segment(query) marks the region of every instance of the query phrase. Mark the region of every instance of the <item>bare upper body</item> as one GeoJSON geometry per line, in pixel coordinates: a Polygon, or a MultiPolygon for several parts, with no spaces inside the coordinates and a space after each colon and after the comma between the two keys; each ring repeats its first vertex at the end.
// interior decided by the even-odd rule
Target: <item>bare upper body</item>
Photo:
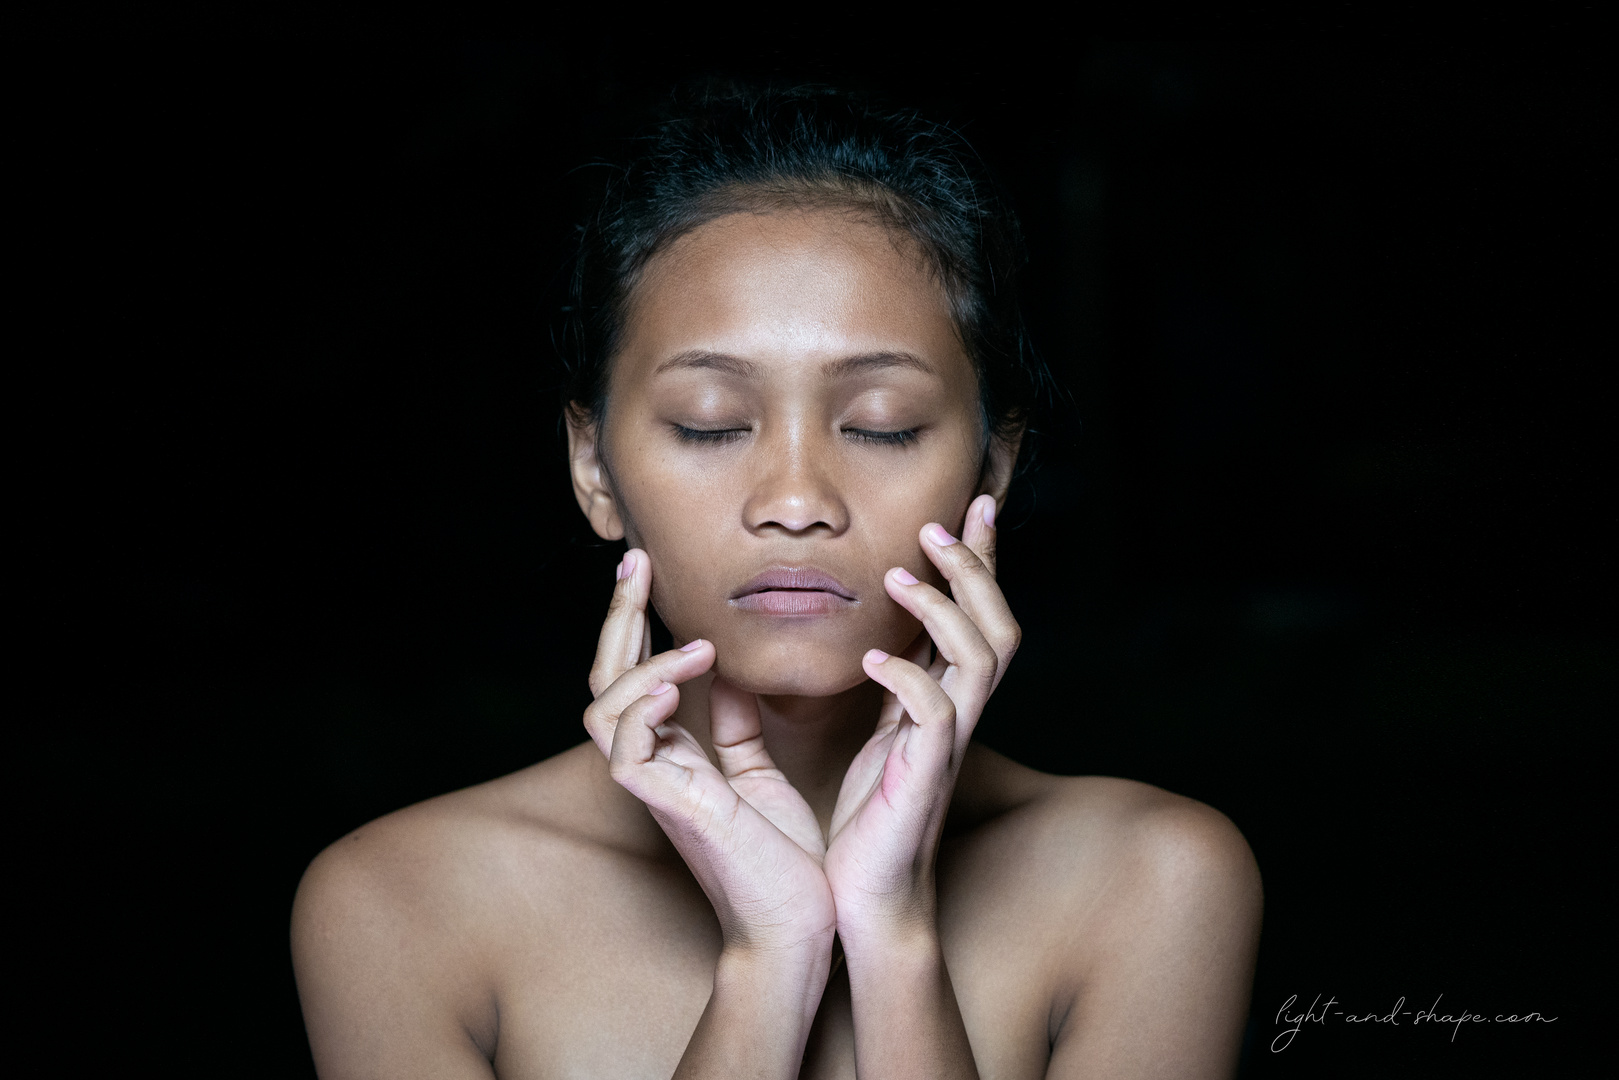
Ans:
{"type": "MultiPolygon", "coordinates": [[[[316,1064],[325,1077],[816,1077],[926,1078],[1222,1077],[1235,1067],[1257,942],[1261,890],[1251,853],[1231,823],[1207,807],[1128,780],[1044,776],[971,743],[973,729],[1022,635],[995,580],[995,523],[1019,454],[1017,426],[988,429],[980,379],[936,267],[891,217],[833,201],[819,180],[800,198],[770,197],[678,233],[634,280],[602,402],[569,412],[571,471],[580,507],[600,537],[629,542],[600,639],[584,726],[591,742],[511,776],[409,808],[361,828],[317,857],[300,889],[292,924],[294,962],[316,1064]],[[647,612],[653,605],[684,647],[650,656],[647,612]]],[[[1070,723],[1047,713],[1027,724],[1070,723]]]]}
{"type": "MultiPolygon", "coordinates": [[[[672,1076],[711,991],[722,935],[710,903],[647,811],[612,780],[596,746],[586,744],[514,775],[402,810],[353,832],[320,855],[299,893],[294,946],[310,1033],[322,1076],[563,1078],[672,1076]]],[[[1261,905],[1257,872],[1243,839],[1224,817],[1202,805],[1126,779],[1056,777],[1029,770],[975,744],[964,763],[939,857],[939,934],[979,1074],[985,1078],[1222,1076],[1231,1072],[1246,1008],[1261,905]]],[[[830,978],[804,1059],[805,1077],[855,1076],[848,982],[840,967],[830,978]]]]}

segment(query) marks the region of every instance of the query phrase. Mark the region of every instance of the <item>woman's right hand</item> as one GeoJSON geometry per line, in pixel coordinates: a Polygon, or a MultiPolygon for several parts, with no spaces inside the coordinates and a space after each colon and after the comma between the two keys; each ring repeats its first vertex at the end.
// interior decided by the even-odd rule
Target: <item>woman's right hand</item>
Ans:
{"type": "Polygon", "coordinates": [[[775,765],[765,749],[756,698],[715,677],[710,688],[711,738],[720,767],[716,768],[691,732],[672,720],[680,699],[679,685],[709,670],[716,658],[713,644],[701,638],[680,649],[650,657],[649,603],[651,564],[646,552],[634,548],[625,555],[590,677],[594,701],[584,715],[588,733],[607,758],[612,778],[644,802],[679,851],[716,910],[727,950],[829,952],[837,920],[832,895],[821,866],[826,843],[813,811],[775,765]]]}

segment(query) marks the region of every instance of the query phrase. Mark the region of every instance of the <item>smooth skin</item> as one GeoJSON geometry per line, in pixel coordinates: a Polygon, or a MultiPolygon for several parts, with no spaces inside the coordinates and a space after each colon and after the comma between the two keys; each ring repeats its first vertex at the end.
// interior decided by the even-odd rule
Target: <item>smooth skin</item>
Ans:
{"type": "MultiPolygon", "coordinates": [[[[589,743],[513,775],[391,814],[338,841],[311,864],[294,906],[293,953],[311,1044],[322,1077],[1222,1077],[1233,1072],[1246,1011],[1261,908],[1258,872],[1243,837],[1217,811],[1137,782],[1041,775],[970,742],[973,728],[1018,647],[1020,631],[995,581],[995,516],[1018,448],[984,433],[975,378],[940,289],[911,243],[853,211],[807,209],[727,216],[686,234],[653,259],[636,285],[603,419],[574,414],[569,437],[575,494],[599,536],[629,541],[590,675],[589,743]],[[743,599],[756,574],[808,568],[837,583],[836,594],[809,616],[762,612],[743,599]],[[650,657],[650,603],[686,647],[650,657]]],[[[1080,703],[1027,723],[1085,724],[1080,703]]]]}

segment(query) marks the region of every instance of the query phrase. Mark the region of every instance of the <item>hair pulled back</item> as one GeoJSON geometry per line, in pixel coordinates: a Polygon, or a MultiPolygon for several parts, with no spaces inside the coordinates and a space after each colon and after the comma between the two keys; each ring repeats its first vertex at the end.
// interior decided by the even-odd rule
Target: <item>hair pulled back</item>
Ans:
{"type": "Polygon", "coordinates": [[[1017,291],[1017,274],[1026,259],[1017,220],[994,186],[975,151],[955,131],[908,111],[883,110],[847,93],[812,87],[760,91],[707,88],[635,145],[639,152],[611,178],[598,212],[582,227],[561,345],[567,371],[564,405],[599,423],[606,409],[610,364],[619,345],[632,293],[649,261],[678,237],[708,222],[732,213],[825,207],[872,214],[884,225],[913,240],[944,290],[959,337],[977,373],[986,430],[1004,439],[1024,432],[1050,378],[1030,346],[1017,291]]]}

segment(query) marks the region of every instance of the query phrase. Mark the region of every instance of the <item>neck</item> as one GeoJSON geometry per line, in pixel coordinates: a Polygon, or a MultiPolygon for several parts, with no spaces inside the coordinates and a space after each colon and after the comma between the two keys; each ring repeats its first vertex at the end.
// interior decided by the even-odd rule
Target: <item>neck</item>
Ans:
{"type": "MultiPolygon", "coordinates": [[[[872,735],[881,705],[882,687],[868,680],[844,692],[827,697],[811,697],[759,695],[758,700],[765,745],[774,762],[811,807],[825,831],[829,823],[844,776],[855,755],[872,735]]],[[[710,737],[708,691],[712,678],[711,673],[681,685],[681,699],[675,719],[695,736],[711,760],[715,760],[710,737]]]]}

